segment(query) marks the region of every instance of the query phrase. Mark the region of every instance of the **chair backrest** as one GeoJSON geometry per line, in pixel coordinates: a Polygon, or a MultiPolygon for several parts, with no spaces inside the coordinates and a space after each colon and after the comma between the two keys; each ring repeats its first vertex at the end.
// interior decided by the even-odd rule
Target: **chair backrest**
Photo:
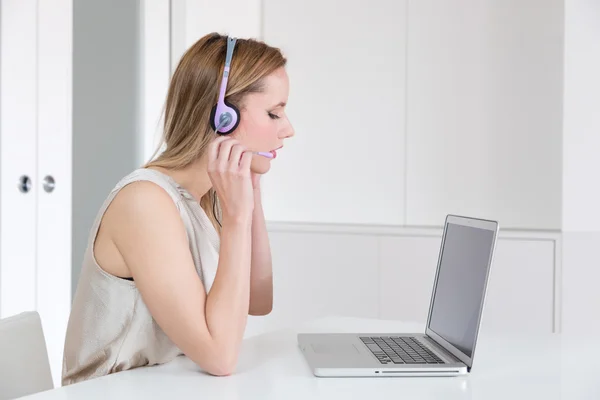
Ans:
{"type": "Polygon", "coordinates": [[[45,340],[40,318],[38,312],[26,312],[0,320],[0,400],[11,399],[47,390],[53,389],[53,382],[45,340]]]}

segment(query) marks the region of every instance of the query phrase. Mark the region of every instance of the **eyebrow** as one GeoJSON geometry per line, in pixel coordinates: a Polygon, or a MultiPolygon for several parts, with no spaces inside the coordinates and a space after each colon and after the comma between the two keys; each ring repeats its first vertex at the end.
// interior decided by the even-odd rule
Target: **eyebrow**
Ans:
{"type": "Polygon", "coordinates": [[[280,107],[284,107],[286,106],[286,102],[281,102],[276,105],[270,108],[273,109],[280,107]]]}

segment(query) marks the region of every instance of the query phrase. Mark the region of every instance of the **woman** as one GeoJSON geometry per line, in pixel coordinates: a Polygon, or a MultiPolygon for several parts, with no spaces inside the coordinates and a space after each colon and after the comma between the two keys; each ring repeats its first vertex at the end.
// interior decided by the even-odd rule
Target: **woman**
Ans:
{"type": "Polygon", "coordinates": [[[284,140],[294,134],[285,112],[289,83],[285,69],[286,61],[278,49],[254,40],[229,41],[225,36],[211,34],[202,38],[184,54],[172,78],[166,103],[164,131],[164,151],[151,162],[122,179],[106,199],[92,228],[67,330],[63,368],[63,385],[141,366],[165,363],[184,353],[209,374],[228,375],[234,371],[248,315],[265,315],[271,311],[273,298],[271,258],[260,192],[260,176],[267,172],[284,140]],[[231,61],[228,69],[224,67],[227,52],[231,61]],[[240,110],[237,122],[235,111],[230,105],[240,110]],[[219,96],[220,85],[227,89],[219,96]]]}

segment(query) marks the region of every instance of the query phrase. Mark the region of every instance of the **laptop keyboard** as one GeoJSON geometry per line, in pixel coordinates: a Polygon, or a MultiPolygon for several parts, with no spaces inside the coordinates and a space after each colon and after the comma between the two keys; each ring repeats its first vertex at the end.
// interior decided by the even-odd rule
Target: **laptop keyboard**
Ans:
{"type": "Polygon", "coordinates": [[[414,337],[390,336],[383,336],[379,337],[360,337],[361,340],[378,359],[381,364],[444,364],[444,361],[437,356],[414,337]]]}

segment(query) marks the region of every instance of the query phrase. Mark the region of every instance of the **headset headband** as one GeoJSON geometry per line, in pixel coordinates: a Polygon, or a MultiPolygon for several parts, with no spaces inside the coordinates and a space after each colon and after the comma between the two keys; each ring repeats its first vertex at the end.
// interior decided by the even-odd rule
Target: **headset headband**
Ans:
{"type": "Polygon", "coordinates": [[[231,133],[236,128],[239,123],[239,112],[235,106],[225,101],[225,97],[232,58],[237,39],[233,38],[227,37],[227,49],[222,81],[221,82],[218,101],[211,114],[211,126],[217,133],[224,134],[231,133]]]}

